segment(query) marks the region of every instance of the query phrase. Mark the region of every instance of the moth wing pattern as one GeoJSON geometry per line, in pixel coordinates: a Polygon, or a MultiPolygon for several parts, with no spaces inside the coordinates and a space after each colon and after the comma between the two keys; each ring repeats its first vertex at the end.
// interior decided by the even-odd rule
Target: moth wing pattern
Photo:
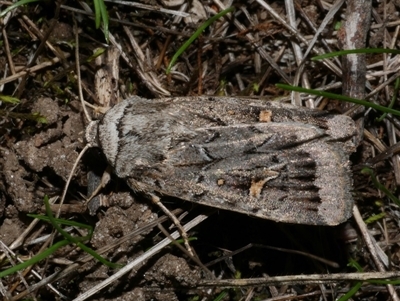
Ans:
{"type": "Polygon", "coordinates": [[[102,149],[117,176],[126,179],[132,190],[170,196],[218,208],[225,209],[272,220],[293,223],[320,225],[336,225],[350,218],[353,200],[351,193],[352,181],[348,156],[355,148],[352,140],[356,132],[354,123],[349,117],[280,103],[230,97],[211,97],[203,96],[149,100],[137,97],[125,100],[108,111],[103,118],[92,127],[87,137],[102,149]]]}

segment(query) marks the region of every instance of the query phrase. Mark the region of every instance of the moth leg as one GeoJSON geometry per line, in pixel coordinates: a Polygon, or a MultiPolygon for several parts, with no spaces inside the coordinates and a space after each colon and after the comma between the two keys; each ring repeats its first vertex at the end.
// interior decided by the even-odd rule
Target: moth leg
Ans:
{"type": "Polygon", "coordinates": [[[158,206],[173,222],[176,226],[182,237],[186,248],[190,254],[190,255],[194,257],[194,253],[192,249],[189,244],[188,236],[186,232],[183,228],[180,222],[175,215],[170,212],[161,202],[159,197],[155,195],[150,193],[149,195],[151,198],[152,202],[158,206]]]}
{"type": "MultiPolygon", "coordinates": [[[[89,198],[86,199],[85,204],[86,205],[88,205],[90,213],[92,214],[93,212],[91,211],[95,211],[98,209],[92,210],[95,208],[97,208],[101,206],[103,204],[89,204],[90,201],[98,195],[101,190],[102,189],[108,184],[111,178],[112,167],[111,166],[107,166],[106,170],[104,171],[100,181],[101,182],[97,183],[97,187],[94,189],[89,198]]],[[[100,202],[100,198],[99,200],[95,203],[100,202]]]]}

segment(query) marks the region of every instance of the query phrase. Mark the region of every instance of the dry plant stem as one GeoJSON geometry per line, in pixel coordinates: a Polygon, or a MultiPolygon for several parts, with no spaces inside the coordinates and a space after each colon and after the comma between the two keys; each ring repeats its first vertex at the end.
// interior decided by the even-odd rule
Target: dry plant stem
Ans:
{"type": "MultiPolygon", "coordinates": [[[[172,38],[172,36],[170,35],[168,35],[166,40],[164,41],[162,49],[160,51],[159,57],[157,63],[155,67],[155,70],[159,70],[161,67],[161,65],[165,57],[166,52],[171,42],[172,38]]],[[[165,65],[168,66],[168,64],[165,65]]]]}
{"type": "MultiPolygon", "coordinates": [[[[20,281],[18,281],[7,290],[6,295],[7,297],[12,296],[12,293],[18,285],[22,282],[26,288],[29,288],[29,286],[25,278],[26,274],[29,273],[30,269],[26,269],[25,271],[20,271],[22,270],[17,271],[17,273],[20,279],[20,281]]],[[[6,254],[8,260],[12,266],[15,266],[16,264],[9,251],[3,243],[4,242],[0,242],[0,248],[4,254],[6,254]]]]}
{"type": "MultiPolygon", "coordinates": [[[[27,66],[28,68],[33,66],[41,53],[42,53],[46,44],[50,45],[49,46],[55,53],[58,57],[58,54],[56,50],[48,41],[49,38],[55,27],[57,20],[53,19],[49,21],[49,26],[44,35],[43,36],[39,30],[35,27],[35,30],[37,34],[41,41],[33,56],[27,66]]],[[[66,64],[64,60],[64,68],[66,64]]]]}
{"type": "Polygon", "coordinates": [[[61,199],[59,206],[59,209],[56,216],[57,218],[60,216],[61,208],[67,192],[69,183],[70,183],[78,164],[86,151],[91,147],[90,145],[86,145],[79,154],[73,166],[68,178],[62,194],[61,199]]]}
{"type": "Polygon", "coordinates": [[[203,40],[201,34],[200,37],[198,39],[198,45],[199,45],[197,53],[198,74],[198,95],[202,95],[203,93],[203,77],[202,58],[202,52],[203,40]]]}
{"type": "MultiPolygon", "coordinates": [[[[43,279],[39,282],[34,284],[27,290],[20,293],[12,299],[14,301],[19,300],[26,296],[30,293],[52,282],[60,280],[64,278],[82,266],[82,264],[86,263],[94,259],[90,254],[87,254],[75,261],[79,263],[77,263],[69,266],[63,270],[55,273],[43,279]]],[[[166,221],[168,218],[167,216],[163,216],[143,226],[131,233],[123,237],[114,243],[106,246],[95,251],[100,255],[102,255],[111,250],[117,247],[121,244],[127,241],[132,241],[136,237],[142,233],[147,231],[153,228],[158,224],[166,221]]],[[[174,214],[179,214],[182,212],[181,208],[173,211],[174,214]]]]}
{"type": "MultiPolygon", "coordinates": [[[[18,273],[24,283],[26,282],[24,278],[27,274],[32,272],[38,279],[42,279],[42,276],[34,270],[34,266],[30,266],[21,272],[20,270],[18,273]]],[[[50,235],[49,237],[46,241],[41,247],[37,253],[38,254],[42,252],[49,246],[52,241],[52,237],[50,235]]],[[[11,293],[18,287],[19,283],[15,283],[9,290],[9,293],[11,293]]],[[[59,295],[61,294],[53,287],[48,284],[51,289],[59,295]]],[[[26,286],[29,292],[33,292],[33,290],[30,290],[30,286],[26,284],[26,286]]],[[[15,257],[15,253],[13,253],[10,249],[5,246],[9,251],[9,253],[13,254],[15,257]]],[[[24,262],[21,259],[17,258],[17,259],[20,263],[24,262]]]]}
{"type": "MultiPolygon", "coordinates": [[[[24,69],[24,71],[21,71],[6,78],[0,80],[0,86],[5,84],[16,80],[30,73],[36,72],[42,69],[55,65],[55,64],[60,62],[60,59],[57,57],[51,59],[46,62],[44,62],[31,68],[24,69]]],[[[71,55],[67,53],[63,57],[67,58],[71,55]]]]}
{"type": "MultiPolygon", "coordinates": [[[[366,43],[371,16],[371,0],[352,0],[351,1],[347,1],[346,20],[338,33],[339,42],[344,50],[355,49],[366,48],[366,43]]],[[[366,55],[354,54],[342,56],[343,74],[343,83],[342,94],[353,98],[364,99],[365,97],[366,73],[366,55]]],[[[356,138],[356,146],[362,141],[362,136],[364,125],[364,121],[362,117],[357,120],[357,125],[359,129],[359,134],[356,138]]],[[[354,104],[346,103],[342,103],[342,111],[347,111],[354,104]]],[[[360,106],[354,114],[360,114],[364,112],[365,108],[360,106]]]]}
{"type": "MultiPolygon", "coordinates": [[[[252,27],[256,29],[259,24],[258,19],[256,14],[255,13],[252,17],[251,15],[246,8],[247,7],[242,6],[241,8],[243,12],[246,16],[252,27]]],[[[256,52],[255,51],[253,60],[254,62],[254,67],[256,75],[261,73],[261,57],[259,53],[260,52],[256,52]]],[[[254,32],[255,38],[258,42],[260,40],[260,36],[258,31],[254,32]]]]}
{"type": "MultiPolygon", "coordinates": [[[[282,25],[301,42],[307,45],[308,47],[309,43],[308,40],[296,30],[291,26],[275,12],[273,8],[266,3],[265,1],[261,0],[255,0],[263,7],[282,25]]],[[[325,65],[333,72],[337,75],[340,76],[342,72],[339,68],[330,61],[324,59],[323,64],[325,65]]],[[[323,54],[323,51],[315,47],[312,48],[313,53],[317,54],[318,55],[323,54]]]]}
{"type": "MultiPolygon", "coordinates": [[[[391,158],[393,169],[393,170],[395,176],[396,186],[400,186],[400,160],[398,155],[393,155],[391,158]]],[[[396,145],[397,141],[397,138],[395,132],[394,126],[390,121],[386,119],[385,122],[386,127],[387,131],[387,135],[389,139],[389,142],[390,146],[396,145]]]]}
{"type": "Polygon", "coordinates": [[[376,149],[380,152],[383,152],[388,149],[387,148],[380,140],[381,139],[376,138],[372,133],[365,129],[364,128],[363,134],[364,132],[364,137],[373,144],[376,149]]]}
{"type": "MultiPolygon", "coordinates": [[[[237,81],[238,87],[239,85],[239,90],[242,91],[245,89],[245,86],[242,79],[240,75],[240,73],[236,72],[235,75],[237,81]]],[[[235,55],[231,52],[229,52],[228,55],[230,62],[235,62],[236,60],[235,55]]]]}
{"type": "Polygon", "coordinates": [[[384,31],[385,40],[384,41],[385,48],[388,46],[386,38],[387,38],[391,39],[390,34],[386,26],[386,21],[388,17],[387,14],[387,1],[384,1],[383,3],[384,7],[383,16],[383,20],[380,16],[376,9],[374,8],[371,10],[373,18],[375,19],[376,23],[383,24],[385,25],[383,29],[384,31]]]}
{"type": "MultiPolygon", "coordinates": [[[[1,26],[5,28],[6,28],[9,23],[10,20],[15,17],[15,16],[17,12],[17,10],[13,10],[9,11],[2,19],[1,22],[1,26]]],[[[3,4],[4,4],[4,1],[0,2],[3,4]]],[[[8,5],[10,4],[8,1],[8,5]]]]}
{"type": "MultiPolygon", "coordinates": [[[[293,1],[285,0],[285,6],[289,23],[293,28],[297,30],[297,27],[294,8],[293,1]]],[[[294,41],[291,41],[292,47],[296,62],[298,68],[300,66],[303,59],[303,56],[300,45],[294,41]]],[[[301,72],[298,72],[295,74],[301,76],[302,80],[302,87],[311,88],[308,78],[307,73],[303,73],[303,69],[301,72]]],[[[292,104],[299,105],[297,106],[302,106],[302,101],[299,96],[299,93],[292,93],[293,97],[292,104]]],[[[308,107],[315,108],[314,103],[311,98],[307,100],[308,107]]],[[[295,81],[293,85],[298,85],[295,81]]]]}
{"type": "MultiPolygon", "coordinates": [[[[166,55],[167,50],[171,43],[173,36],[172,34],[168,34],[166,39],[163,44],[163,47],[161,47],[159,55],[159,58],[155,67],[155,70],[158,70],[160,68],[163,61],[164,59],[164,66],[166,67],[168,66],[170,61],[168,57],[166,55]]],[[[177,24],[178,24],[182,21],[182,17],[176,16],[175,16],[173,22],[172,20],[172,24],[177,24]]],[[[180,11],[184,11],[187,10],[188,3],[183,3],[180,8],[180,11]]],[[[171,29],[175,30],[177,26],[173,25],[171,25],[171,29]]],[[[171,75],[166,76],[170,79],[171,79],[171,75]]],[[[161,44],[160,40],[159,43],[161,44]]]]}
{"type": "MultiPolygon", "coordinates": [[[[171,34],[175,36],[181,36],[189,38],[192,34],[191,33],[183,32],[179,32],[175,30],[168,29],[160,26],[150,26],[147,24],[141,24],[136,22],[132,22],[121,20],[114,18],[109,18],[109,21],[111,21],[116,23],[134,27],[144,29],[144,30],[148,30],[159,31],[167,34],[171,34]]],[[[80,14],[87,15],[92,17],[94,15],[92,11],[90,10],[86,10],[85,6],[81,4],[81,5],[85,7],[85,10],[81,10],[64,5],[59,6],[63,9],[80,14]]]]}
{"type": "Polygon", "coordinates": [[[396,26],[395,31],[393,35],[393,38],[391,43],[389,47],[390,49],[394,49],[395,47],[395,45],[398,40],[398,38],[400,30],[400,26],[396,26]]]}
{"type": "MultiPolygon", "coordinates": [[[[385,269],[384,266],[380,260],[376,249],[366,226],[359,211],[357,206],[355,204],[353,207],[353,214],[354,218],[356,221],[367,247],[376,266],[380,272],[385,273],[385,269]]],[[[391,296],[393,300],[397,301],[400,299],[399,298],[392,284],[387,284],[388,291],[391,296]]],[[[383,280],[386,277],[382,277],[383,280]]],[[[363,273],[366,274],[368,273],[363,273]]]]}
{"type": "Polygon", "coordinates": [[[159,12],[163,13],[170,14],[181,17],[190,17],[190,14],[188,13],[176,10],[165,9],[159,6],[155,6],[143,4],[138,2],[130,1],[110,0],[105,0],[105,2],[117,3],[119,4],[132,6],[138,8],[155,12],[159,11],[159,12]]]}
{"type": "MultiPolygon", "coordinates": [[[[115,280],[118,279],[138,266],[142,264],[169,244],[172,241],[168,238],[166,238],[155,246],[150,249],[145,253],[141,256],[137,258],[133,261],[129,263],[112,276],[107,279],[101,283],[95,286],[81,295],[77,298],[72,301],[82,301],[97,293],[104,288],[110,284],[115,280]]],[[[183,227],[184,231],[188,231],[192,228],[200,223],[209,217],[205,215],[200,215],[189,222],[183,227]]],[[[180,236],[179,231],[176,231],[170,235],[174,239],[176,239],[180,236]]]]}
{"type": "MultiPolygon", "coordinates": [[[[375,164],[382,161],[387,159],[392,156],[398,154],[400,151],[400,142],[399,142],[390,147],[385,149],[379,154],[374,157],[368,161],[368,164],[374,165],[375,164]]],[[[374,138],[377,140],[379,139],[374,138]]]]}
{"type": "Polygon", "coordinates": [[[281,276],[260,278],[238,279],[208,280],[201,280],[197,286],[198,289],[210,287],[222,287],[226,288],[247,287],[273,285],[296,285],[319,284],[323,284],[336,283],[342,281],[365,281],[372,280],[395,279],[400,277],[400,272],[366,272],[364,273],[349,273],[327,274],[317,274],[301,275],[281,276]]]}
{"type": "MultiPolygon", "coordinates": [[[[29,234],[35,227],[39,221],[38,219],[34,219],[29,225],[23,232],[8,248],[11,250],[13,250],[17,248],[22,245],[26,238],[29,234]]],[[[57,197],[56,197],[49,199],[49,203],[52,204],[57,200],[57,197]]],[[[5,257],[1,256],[0,259],[1,260],[5,257]]]]}
{"type": "MultiPolygon", "coordinates": [[[[300,77],[305,67],[305,63],[307,62],[309,53],[312,51],[315,46],[315,44],[320,38],[321,33],[325,30],[326,26],[328,26],[336,14],[338,10],[343,6],[344,0],[338,0],[332,6],[329,11],[324,18],[318,29],[319,30],[315,30],[315,34],[313,38],[309,43],[307,49],[304,54],[302,60],[298,65],[299,68],[296,72],[294,79],[294,85],[297,86],[300,80],[300,77]]],[[[300,106],[302,105],[299,93],[295,92],[292,92],[292,103],[300,106]]],[[[314,107],[312,99],[308,99],[308,104],[310,107],[314,107]]],[[[336,58],[334,62],[338,63],[336,58]]],[[[330,49],[328,47],[328,52],[330,49]]],[[[335,63],[331,62],[333,65],[335,63]]],[[[341,64],[336,64],[339,66],[341,64]]]]}
{"type": "Polygon", "coordinates": [[[386,119],[390,120],[391,124],[392,122],[395,127],[395,130],[398,136],[400,136],[400,120],[397,119],[397,116],[395,119],[392,115],[388,114],[387,116],[386,114],[386,119]]]}
{"type": "MultiPolygon", "coordinates": [[[[320,289],[321,293],[322,296],[324,301],[328,301],[326,294],[326,289],[324,284],[319,284],[320,289]]],[[[334,299],[333,295],[331,300],[335,300],[334,299]]]]}
{"type": "MultiPolygon", "coordinates": [[[[382,219],[382,224],[379,222],[377,222],[377,226],[381,229],[380,233],[384,235],[385,250],[386,248],[387,252],[388,250],[389,256],[385,253],[375,239],[374,236],[372,236],[374,244],[377,246],[377,250],[379,251],[380,258],[383,263],[387,269],[391,269],[391,261],[389,257],[391,255],[389,243],[389,236],[387,224],[385,219],[382,219]]],[[[384,210],[382,207],[382,212],[384,212],[384,210]]]]}
{"type": "MultiPolygon", "coordinates": [[[[154,85],[152,77],[146,75],[146,71],[143,71],[139,68],[135,67],[136,65],[130,59],[127,54],[123,51],[122,47],[111,33],[109,33],[109,39],[110,43],[116,47],[121,52],[121,56],[129,66],[133,70],[135,70],[146,86],[155,96],[160,97],[170,96],[170,92],[162,88],[160,84],[154,85]]],[[[93,13],[90,7],[84,2],[80,1],[80,5],[82,5],[86,12],[93,13]]],[[[131,35],[129,28],[126,26],[123,27],[128,36],[131,35]]]]}
{"type": "MultiPolygon", "coordinates": [[[[268,82],[268,79],[271,74],[272,68],[273,67],[269,66],[263,75],[261,79],[258,84],[259,87],[261,87],[265,84],[264,83],[268,82]]],[[[282,57],[286,49],[286,48],[284,45],[275,55],[273,59],[274,59],[275,62],[278,62],[282,57]]],[[[260,96],[262,97],[264,95],[265,91],[265,89],[261,89],[261,90],[260,96]]],[[[289,100],[290,100],[290,98],[286,99],[289,100]]]]}
{"type": "MultiPolygon", "coordinates": [[[[153,221],[142,226],[133,232],[119,239],[114,243],[108,245],[96,250],[97,253],[101,255],[117,247],[123,243],[127,241],[132,241],[138,236],[142,233],[150,230],[159,224],[163,223],[164,222],[170,218],[167,216],[162,216],[153,221]]],[[[80,262],[87,262],[93,259],[92,255],[87,254],[78,260],[80,262]]],[[[172,211],[173,215],[177,215],[183,212],[181,209],[177,209],[172,211]]]]}
{"type": "MultiPolygon", "coordinates": [[[[395,132],[394,125],[390,121],[386,119],[385,123],[388,135],[389,141],[390,146],[397,144],[397,138],[395,132]]],[[[399,156],[396,155],[391,158],[396,182],[396,185],[399,186],[400,184],[400,161],[399,156]]],[[[390,56],[388,58],[387,54],[383,54],[383,71],[388,71],[388,60],[390,56]]],[[[388,38],[391,39],[388,30],[384,27],[384,44],[385,48],[389,43],[387,41],[388,38]]],[[[380,23],[384,22],[374,8],[373,10],[373,15],[376,21],[380,23]]],[[[386,100],[390,100],[389,86],[387,85],[385,89],[386,100]]],[[[384,18],[386,21],[387,15],[387,10],[386,1],[384,1],[384,18]]],[[[387,81],[387,74],[384,74],[382,79],[383,83],[387,81]]]]}
{"type": "MultiPolygon", "coordinates": [[[[274,69],[288,84],[292,84],[290,79],[275,62],[272,58],[266,51],[256,40],[252,34],[248,33],[246,33],[246,37],[249,41],[251,43],[255,46],[257,50],[260,54],[274,69]]],[[[233,21],[234,25],[240,30],[238,31],[246,31],[247,29],[244,25],[234,18],[233,21]]],[[[225,10],[227,7],[224,5],[218,0],[214,0],[214,3],[218,5],[221,10],[225,10]]]]}
{"type": "Polygon", "coordinates": [[[30,29],[25,23],[22,18],[18,18],[18,21],[23,29],[25,29],[25,30],[31,38],[33,41],[37,41],[38,39],[37,37],[30,29]]]}
{"type": "MultiPolygon", "coordinates": [[[[250,288],[248,292],[247,293],[247,297],[246,295],[245,301],[251,301],[253,297],[255,292],[254,293],[254,288],[250,288]]],[[[271,300],[270,298],[269,300],[271,300]]]]}
{"type": "MultiPolygon", "coordinates": [[[[254,66],[255,74],[260,75],[262,71],[262,63],[260,54],[257,51],[254,55],[254,66]]],[[[260,39],[260,35],[257,31],[257,33],[255,33],[255,37],[258,41],[260,39]]],[[[274,60],[275,62],[275,59],[274,60]]]]}
{"type": "MultiPolygon", "coordinates": [[[[13,250],[17,248],[22,245],[25,239],[38,223],[39,221],[38,219],[34,219],[24,231],[9,247],[10,250],[13,250]]],[[[0,260],[3,260],[4,256],[3,254],[1,257],[0,255],[0,260]]]]}
{"type": "Polygon", "coordinates": [[[138,75],[141,77],[142,81],[156,97],[170,96],[169,92],[162,88],[162,86],[158,79],[157,75],[153,71],[149,71],[150,68],[153,68],[153,66],[144,66],[142,62],[146,62],[144,54],[141,49],[128,26],[122,26],[129,40],[134,52],[136,58],[137,68],[134,68],[138,75]]]}
{"type": "MultiPolygon", "coordinates": [[[[76,214],[76,213],[80,214],[84,214],[87,209],[87,207],[83,204],[63,204],[61,207],[61,212],[64,214],[76,214]]],[[[54,204],[56,205],[50,205],[50,209],[55,215],[58,210],[59,210],[60,206],[59,204],[54,204]]],[[[41,209],[41,212],[45,214],[46,210],[44,206],[43,206],[39,209],[41,209]]]]}
{"type": "Polygon", "coordinates": [[[388,85],[392,84],[400,75],[400,71],[399,71],[394,74],[387,80],[384,82],[380,84],[376,87],[364,98],[367,99],[371,99],[372,97],[373,96],[377,94],[388,85]]]}
{"type": "MultiPolygon", "coordinates": [[[[41,234],[43,229],[45,228],[44,226],[39,229],[41,231],[38,233],[34,233],[33,237],[29,239],[30,240],[25,243],[25,247],[32,246],[39,244],[47,240],[48,238],[51,234],[43,234],[43,235],[39,237],[39,234],[41,234]]],[[[63,229],[68,233],[71,233],[76,228],[71,227],[67,227],[63,229]]],[[[57,208],[58,210],[58,207],[57,208]]]]}
{"type": "MultiPolygon", "coordinates": [[[[315,34],[315,35],[308,48],[304,56],[306,58],[308,54],[311,50],[310,46],[312,46],[315,44],[314,39],[319,40],[324,46],[328,53],[333,51],[325,39],[320,37],[320,35],[325,27],[331,21],[338,10],[342,5],[344,0],[341,0],[334,3],[330,9],[328,13],[324,18],[319,28],[317,30],[316,26],[307,13],[303,9],[298,1],[294,1],[296,11],[298,11],[309,27],[315,34]]],[[[339,66],[341,65],[339,60],[336,56],[334,59],[335,63],[339,66]]]]}
{"type": "MultiPolygon", "coordinates": [[[[77,80],[78,86],[79,98],[81,102],[82,106],[87,122],[90,123],[91,121],[91,117],[88,112],[85,105],[84,104],[84,99],[82,89],[82,85],[80,69],[79,50],[79,39],[78,28],[77,23],[75,17],[73,18],[74,24],[75,44],[75,56],[77,80]]],[[[62,205],[63,199],[60,203],[60,205],[62,205]]],[[[58,216],[60,215],[56,215],[56,219],[58,216]]]]}
{"type": "MultiPolygon", "coordinates": [[[[279,296],[280,295],[279,291],[276,286],[272,285],[271,285],[269,286],[268,287],[270,292],[273,299],[279,296]]],[[[269,275],[264,273],[261,275],[264,277],[269,277],[269,275]]],[[[253,287],[249,289],[252,291],[254,291],[255,287],[253,287]]]]}
{"type": "Polygon", "coordinates": [[[394,21],[386,23],[375,24],[371,26],[371,29],[378,29],[382,27],[390,28],[392,27],[396,27],[400,25],[400,21],[394,21]]]}
{"type": "Polygon", "coordinates": [[[12,297],[7,291],[2,282],[0,282],[0,294],[4,297],[6,298],[4,300],[8,301],[12,299],[12,297]]]}
{"type": "Polygon", "coordinates": [[[10,47],[8,39],[7,31],[4,29],[2,30],[2,34],[4,42],[4,46],[7,59],[8,64],[12,75],[16,73],[15,68],[14,62],[13,61],[12,56],[10,52],[10,47]]]}
{"type": "MultiPolygon", "coordinates": [[[[29,26],[29,27],[33,32],[40,41],[41,39],[41,43],[45,42],[45,44],[53,53],[57,58],[59,58],[65,68],[69,66],[66,60],[68,57],[62,52],[56,48],[47,40],[46,36],[43,36],[42,32],[38,29],[35,23],[30,20],[27,16],[23,15],[22,18],[29,26]]],[[[33,68],[31,65],[36,61],[32,60],[27,67],[29,68],[33,68]]],[[[51,29],[49,29],[47,33],[49,36],[51,32],[51,29]]],[[[39,52],[37,51],[37,52],[39,56],[39,52]]],[[[38,50],[40,50],[39,47],[38,50]]]]}

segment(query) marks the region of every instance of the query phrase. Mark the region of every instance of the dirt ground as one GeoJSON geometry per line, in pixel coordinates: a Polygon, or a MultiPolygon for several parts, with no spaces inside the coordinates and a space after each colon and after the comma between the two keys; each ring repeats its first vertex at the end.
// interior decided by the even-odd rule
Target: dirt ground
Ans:
{"type": "MultiPolygon", "coordinates": [[[[29,218],[30,213],[46,215],[44,200],[47,196],[56,203],[50,206],[54,215],[94,227],[92,237],[84,243],[107,260],[122,266],[138,261],[132,268],[103,287],[98,286],[120,270],[101,263],[71,242],[59,248],[27,270],[1,277],[0,290],[5,300],[295,300],[335,300],[349,292],[360,280],[363,284],[352,298],[356,300],[398,300],[396,293],[399,284],[382,284],[366,282],[361,273],[353,278],[355,272],[380,272],[380,279],[399,278],[399,237],[397,188],[400,183],[397,137],[399,133],[398,117],[389,114],[382,122],[377,120],[381,113],[332,100],[302,96],[302,102],[308,106],[312,103],[335,114],[346,113],[354,118],[360,133],[357,150],[350,158],[353,168],[353,196],[364,220],[375,218],[365,223],[354,218],[336,227],[283,224],[199,205],[166,196],[162,198],[163,204],[178,217],[183,225],[199,216],[207,218],[187,232],[194,255],[189,254],[182,242],[168,243],[153,254],[147,255],[176,230],[173,222],[145,195],[132,191],[126,182],[111,172],[109,181],[91,201],[85,202],[101,181],[108,164],[100,149],[92,148],[78,161],[62,207],[58,205],[66,183],[85,144],[84,132],[87,124],[79,97],[79,86],[85,100],[96,107],[87,107],[92,118],[101,118],[102,113],[123,99],[136,95],[150,99],[171,96],[222,95],[259,97],[269,100],[278,98],[290,100],[290,94],[275,87],[276,83],[294,84],[301,59],[317,30],[322,29],[313,48],[325,53],[353,48],[398,48],[399,1],[373,2],[371,7],[361,1],[325,1],[294,1],[294,23],[289,27],[289,6],[280,1],[234,1],[235,12],[215,20],[179,57],[169,75],[165,72],[175,53],[207,19],[229,6],[218,1],[160,1],[139,1],[135,6],[106,2],[106,8],[110,17],[108,42],[102,30],[97,28],[87,5],[73,1],[56,1],[32,3],[13,10],[2,18],[0,137],[0,235],[3,272],[17,263],[16,257],[27,260],[65,238],[60,235],[49,237],[54,229],[50,223],[29,218]],[[360,172],[364,165],[372,167],[382,187],[378,187],[370,176],[360,172]],[[77,67],[75,25],[79,36],[79,77],[77,67]],[[299,276],[321,275],[319,281],[307,281],[299,276]],[[266,279],[271,281],[252,285],[249,279],[266,279]],[[341,274],[335,281],[323,281],[331,274],[341,274]],[[278,276],[287,276],[284,281],[272,281],[278,276]],[[13,96],[18,102],[12,103],[5,96],[13,96]],[[231,280],[230,284],[217,284],[223,280],[231,280]]],[[[304,69],[297,79],[299,86],[325,89],[330,92],[363,99],[373,91],[368,100],[387,107],[394,94],[394,109],[399,105],[393,83],[398,71],[398,56],[386,54],[361,55],[354,61],[338,58],[331,65],[309,60],[314,52],[305,59],[304,69]]],[[[62,226],[74,237],[89,235],[84,228],[62,226]]],[[[9,4],[1,3],[0,10],[4,11],[9,4]]]]}

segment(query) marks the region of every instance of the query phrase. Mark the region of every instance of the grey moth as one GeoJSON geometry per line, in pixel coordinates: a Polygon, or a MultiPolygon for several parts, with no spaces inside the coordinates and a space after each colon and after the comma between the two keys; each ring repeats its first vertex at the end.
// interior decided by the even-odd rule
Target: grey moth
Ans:
{"type": "Polygon", "coordinates": [[[93,146],[100,147],[117,176],[126,180],[132,191],[162,196],[166,195],[209,206],[281,222],[316,225],[336,225],[345,221],[351,216],[352,198],[352,181],[349,158],[355,147],[352,139],[356,133],[355,125],[351,117],[275,102],[243,98],[202,96],[156,99],[152,100],[136,97],[125,100],[111,108],[100,120],[91,122],[86,130],[86,140],[93,146]]]}

